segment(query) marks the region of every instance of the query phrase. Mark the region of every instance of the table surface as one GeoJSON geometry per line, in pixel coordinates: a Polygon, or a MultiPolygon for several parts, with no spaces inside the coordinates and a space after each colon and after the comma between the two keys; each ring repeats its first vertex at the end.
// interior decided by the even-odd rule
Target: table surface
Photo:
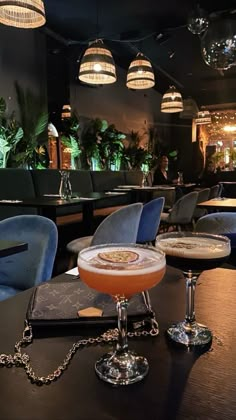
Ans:
{"type": "Polygon", "coordinates": [[[14,241],[0,240],[0,257],[3,257],[19,253],[27,250],[28,248],[28,247],[27,243],[20,242],[14,241]]]}
{"type": "MultiPolygon", "coordinates": [[[[89,201],[95,201],[107,198],[108,200],[112,197],[108,194],[101,192],[93,192],[91,193],[75,193],[79,196],[68,200],[62,199],[53,195],[51,196],[47,195],[47,196],[34,197],[30,198],[22,198],[22,200],[3,200],[5,199],[0,200],[0,205],[28,207],[61,207],[72,206],[80,204],[85,204],[89,201]]],[[[119,196],[119,192],[117,192],[117,196],[119,196]]]]}
{"type": "Polygon", "coordinates": [[[197,207],[207,207],[226,208],[231,209],[236,208],[236,199],[232,198],[224,198],[226,199],[222,199],[218,200],[214,199],[202,202],[197,204],[197,207]]]}
{"type": "MultiPolygon", "coordinates": [[[[49,385],[39,386],[31,384],[22,368],[0,368],[1,403],[0,412],[0,420],[110,420],[140,420],[146,418],[150,420],[236,420],[236,350],[235,341],[236,307],[235,303],[236,287],[236,270],[217,269],[205,272],[199,278],[196,290],[196,312],[197,320],[206,324],[213,332],[214,337],[211,348],[196,348],[192,350],[185,347],[176,345],[166,337],[165,332],[171,322],[183,319],[185,311],[185,286],[183,277],[179,271],[168,267],[166,275],[162,282],[150,291],[153,306],[156,312],[160,327],[160,335],[154,338],[146,337],[129,340],[129,347],[149,359],[150,372],[142,382],[128,386],[114,387],[98,379],[94,371],[94,363],[102,355],[110,349],[112,345],[95,345],[84,348],[77,352],[68,368],[60,378],[49,385]]],[[[86,334],[97,335],[95,330],[78,328],[77,334],[70,332],[68,327],[66,336],[51,336],[35,339],[32,345],[28,346],[25,350],[30,356],[33,367],[37,374],[46,375],[54,370],[63,359],[73,343],[86,334]]],[[[20,338],[29,297],[33,291],[29,290],[0,303],[0,330],[1,338],[0,353],[9,353],[13,351],[15,341],[20,338]]],[[[54,280],[72,280],[70,275],[62,275],[54,280]]]]}

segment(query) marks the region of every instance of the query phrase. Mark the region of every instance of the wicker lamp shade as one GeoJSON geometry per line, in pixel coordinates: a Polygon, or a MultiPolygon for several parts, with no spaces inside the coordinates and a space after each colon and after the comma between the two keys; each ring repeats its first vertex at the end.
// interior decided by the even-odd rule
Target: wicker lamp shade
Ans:
{"type": "Polygon", "coordinates": [[[168,113],[175,113],[183,111],[183,102],[181,94],[178,92],[174,86],[170,86],[170,87],[167,91],[163,96],[161,106],[161,112],[168,113]]]}
{"type": "Polygon", "coordinates": [[[155,78],[151,63],[150,62],[143,54],[139,53],[138,53],[136,57],[131,63],[128,70],[126,86],[129,88],[134,89],[145,89],[152,88],[155,84],[155,78]]]}
{"type": "Polygon", "coordinates": [[[63,105],[61,115],[61,119],[63,119],[70,118],[71,116],[71,107],[68,103],[67,105],[63,105]]]}
{"type": "Polygon", "coordinates": [[[0,0],[0,23],[10,26],[27,29],[40,27],[46,23],[44,4],[42,0],[0,0]]]}
{"type": "Polygon", "coordinates": [[[83,82],[90,84],[109,84],[113,83],[117,80],[116,76],[116,72],[115,65],[111,52],[106,48],[102,40],[95,40],[86,50],[82,58],[79,71],[79,79],[83,82]]]}
{"type": "Polygon", "coordinates": [[[207,110],[197,112],[197,118],[195,119],[195,123],[198,125],[211,124],[212,122],[212,120],[210,112],[207,110]]]}

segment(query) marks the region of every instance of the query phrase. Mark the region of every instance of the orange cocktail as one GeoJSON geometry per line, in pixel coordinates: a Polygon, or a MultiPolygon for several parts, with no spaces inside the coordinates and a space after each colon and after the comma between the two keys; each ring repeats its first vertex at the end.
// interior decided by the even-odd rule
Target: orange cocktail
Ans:
{"type": "Polygon", "coordinates": [[[113,353],[108,353],[95,363],[95,370],[99,377],[105,381],[117,385],[125,385],[134,383],[141,380],[147,373],[149,369],[147,359],[128,350],[127,337],[127,312],[128,300],[132,295],[146,290],[151,288],[160,282],[165,272],[165,256],[163,252],[156,249],[157,248],[133,244],[108,244],[88,248],[80,252],[78,259],[78,266],[81,279],[91,287],[98,291],[112,295],[116,301],[118,316],[118,329],[119,333],[117,347],[113,353]]]}
{"type": "Polygon", "coordinates": [[[93,247],[81,252],[78,261],[79,271],[81,279],[91,287],[101,292],[116,296],[122,296],[129,298],[134,294],[141,292],[154,286],[161,281],[165,271],[165,260],[162,254],[154,248],[138,246],[125,246],[107,245],[99,247],[93,247]]]}

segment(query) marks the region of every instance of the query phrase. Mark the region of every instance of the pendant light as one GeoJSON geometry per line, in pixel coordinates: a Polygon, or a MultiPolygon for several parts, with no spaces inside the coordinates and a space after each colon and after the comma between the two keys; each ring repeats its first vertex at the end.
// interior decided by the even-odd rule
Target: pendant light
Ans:
{"type": "Polygon", "coordinates": [[[72,117],[71,116],[71,107],[68,103],[67,105],[63,105],[61,114],[61,118],[62,120],[68,118],[72,117]]]}
{"type": "Polygon", "coordinates": [[[175,113],[183,111],[183,102],[181,94],[176,90],[175,86],[170,86],[166,93],[163,96],[161,104],[161,112],[168,113],[175,113]]]}
{"type": "Polygon", "coordinates": [[[197,118],[195,119],[195,123],[198,125],[211,124],[212,122],[212,120],[210,112],[207,110],[202,110],[197,113],[197,118]]]}
{"type": "Polygon", "coordinates": [[[145,89],[152,88],[155,84],[155,78],[151,63],[150,62],[142,53],[138,53],[136,57],[131,63],[128,70],[126,86],[129,88],[134,89],[145,89]]]}
{"type": "Polygon", "coordinates": [[[0,0],[0,23],[10,26],[21,28],[30,29],[36,28],[44,25],[46,21],[45,14],[44,4],[42,0],[0,0]]]}
{"type": "Polygon", "coordinates": [[[79,71],[79,80],[85,83],[92,84],[98,84],[100,85],[113,83],[117,80],[116,75],[116,71],[114,61],[111,52],[105,46],[102,40],[99,39],[92,43],[86,50],[82,58],[79,71]]]}

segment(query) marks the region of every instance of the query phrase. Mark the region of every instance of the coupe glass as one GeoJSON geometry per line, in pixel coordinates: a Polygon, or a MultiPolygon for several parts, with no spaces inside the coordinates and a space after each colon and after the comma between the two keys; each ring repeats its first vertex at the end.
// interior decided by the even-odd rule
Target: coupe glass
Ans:
{"type": "Polygon", "coordinates": [[[186,313],[185,320],[171,325],[167,331],[168,335],[175,341],[187,345],[203,345],[209,343],[212,339],[212,332],[205,326],[196,322],[194,304],[195,288],[198,277],[202,271],[216,268],[223,264],[228,257],[231,251],[230,244],[230,240],[224,236],[205,233],[175,232],[158,235],[156,241],[156,247],[165,252],[167,264],[179,269],[183,271],[186,281],[186,313]]]}
{"type": "Polygon", "coordinates": [[[89,286],[97,291],[109,294],[112,296],[116,303],[118,315],[118,329],[119,333],[117,346],[114,352],[105,354],[95,365],[95,370],[99,377],[105,381],[117,385],[125,385],[134,383],[140,381],[148,372],[149,367],[146,358],[139,356],[128,350],[127,337],[127,310],[129,298],[135,294],[141,292],[154,286],[161,281],[165,272],[165,256],[163,252],[151,247],[133,244],[112,244],[110,245],[100,245],[88,248],[80,252],[78,259],[78,266],[81,279],[89,286]]]}

